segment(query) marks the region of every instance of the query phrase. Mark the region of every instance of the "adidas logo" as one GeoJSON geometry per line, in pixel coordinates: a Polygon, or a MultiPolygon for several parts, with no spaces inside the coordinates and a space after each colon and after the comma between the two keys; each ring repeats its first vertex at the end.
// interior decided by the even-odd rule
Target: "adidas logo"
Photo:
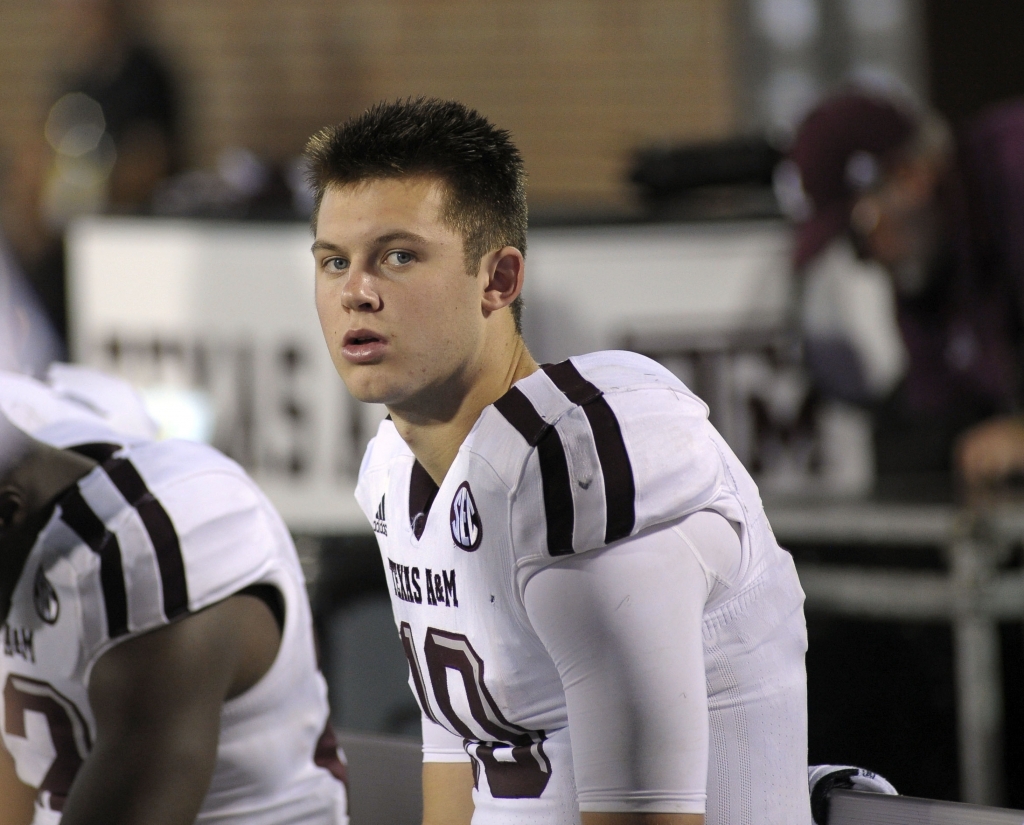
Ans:
{"type": "Polygon", "coordinates": [[[373,532],[387,537],[387,527],[385,515],[385,497],[383,494],[375,516],[373,520],[373,532]]]}

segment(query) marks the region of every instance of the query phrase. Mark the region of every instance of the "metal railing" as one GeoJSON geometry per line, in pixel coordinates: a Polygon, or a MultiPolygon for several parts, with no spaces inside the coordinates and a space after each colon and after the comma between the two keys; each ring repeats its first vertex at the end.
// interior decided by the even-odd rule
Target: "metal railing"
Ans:
{"type": "Polygon", "coordinates": [[[1000,569],[1014,544],[1024,540],[1024,507],[1005,505],[975,511],[940,505],[889,505],[869,503],[769,504],[768,517],[782,546],[791,543],[933,546],[941,548],[948,563],[948,572],[874,569],[828,563],[799,563],[798,570],[810,609],[869,619],[950,621],[953,632],[961,799],[974,804],[997,805],[1004,801],[1002,745],[1004,710],[998,622],[1024,620],[1024,570],[1000,569]]]}
{"type": "Polygon", "coordinates": [[[827,825],[1024,825],[1024,812],[976,805],[851,791],[835,790],[829,794],[829,813],[827,825]]]}

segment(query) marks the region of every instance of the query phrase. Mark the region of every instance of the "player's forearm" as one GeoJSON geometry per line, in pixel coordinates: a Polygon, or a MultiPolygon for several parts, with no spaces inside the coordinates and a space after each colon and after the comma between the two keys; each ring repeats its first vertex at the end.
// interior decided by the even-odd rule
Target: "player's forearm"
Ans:
{"type": "MultiPolygon", "coordinates": [[[[646,806],[653,791],[675,810],[694,810],[705,794],[708,759],[708,713],[701,629],[703,606],[707,598],[707,578],[694,553],[687,550],[688,535],[681,524],[635,537],[595,555],[569,557],[535,574],[527,586],[524,601],[530,621],[555,664],[563,684],[572,745],[576,792],[582,808],[622,808],[622,813],[585,813],[582,821],[588,825],[653,825],[701,822],[680,814],[634,814],[625,812],[646,806]]],[[[733,542],[738,556],[740,544],[729,524],[719,516],[708,517],[733,542]]]]}

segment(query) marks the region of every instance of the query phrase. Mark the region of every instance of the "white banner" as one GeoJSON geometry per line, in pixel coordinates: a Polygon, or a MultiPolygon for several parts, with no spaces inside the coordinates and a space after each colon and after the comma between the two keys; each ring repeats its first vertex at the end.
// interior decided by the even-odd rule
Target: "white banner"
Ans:
{"type": "MultiPolygon", "coordinates": [[[[369,528],[351,495],[364,446],[386,411],[353,400],[336,374],[323,341],[313,302],[313,268],[308,227],[300,224],[248,224],[148,219],[94,218],[75,223],[68,238],[73,353],[75,360],[120,374],[135,383],[170,421],[169,430],[188,427],[243,464],[263,487],[294,531],[323,533],[365,532],[369,528]]],[[[741,328],[778,328],[786,319],[789,297],[786,231],[778,224],[589,228],[533,231],[529,240],[525,322],[527,342],[541,362],[650,337],[691,336],[741,328]]]]}

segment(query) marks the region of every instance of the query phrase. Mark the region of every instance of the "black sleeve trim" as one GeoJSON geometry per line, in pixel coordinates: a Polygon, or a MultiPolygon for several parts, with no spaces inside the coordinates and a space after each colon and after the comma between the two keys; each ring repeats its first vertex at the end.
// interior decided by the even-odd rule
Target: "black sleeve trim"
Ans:
{"type": "Polygon", "coordinates": [[[246,587],[240,590],[236,595],[247,595],[257,598],[266,605],[274,617],[280,633],[284,634],[285,619],[286,615],[284,598],[276,586],[266,583],[258,583],[246,587]]]}

